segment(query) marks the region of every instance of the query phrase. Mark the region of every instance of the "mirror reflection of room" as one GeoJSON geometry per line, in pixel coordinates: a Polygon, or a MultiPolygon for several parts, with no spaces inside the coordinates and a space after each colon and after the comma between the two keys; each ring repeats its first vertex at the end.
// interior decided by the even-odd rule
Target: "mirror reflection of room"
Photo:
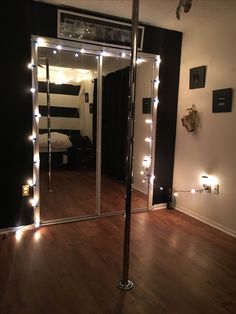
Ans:
{"type": "Polygon", "coordinates": [[[38,67],[38,81],[39,91],[38,96],[39,110],[41,114],[39,127],[40,169],[40,200],[41,216],[43,221],[72,217],[95,215],[96,184],[95,153],[96,150],[93,141],[93,103],[94,81],[97,77],[97,61],[95,56],[79,54],[74,52],[58,50],[47,48],[39,48],[38,67]],[[52,191],[50,192],[48,188],[48,116],[46,70],[46,57],[49,64],[50,96],[50,121],[51,155],[51,169],[52,191]]]}
{"type": "Polygon", "coordinates": [[[128,100],[129,84],[129,70],[130,60],[126,59],[111,57],[103,57],[102,80],[102,92],[102,133],[101,156],[101,213],[105,213],[113,211],[125,211],[125,190],[126,168],[127,133],[128,100]]]}
{"type": "MultiPolygon", "coordinates": [[[[125,212],[127,139],[130,58],[103,56],[101,76],[101,111],[98,109],[99,90],[98,63],[99,58],[94,55],[50,48],[40,47],[38,51],[38,103],[41,116],[39,126],[40,172],[40,202],[41,220],[45,222],[60,219],[96,216],[99,212],[103,214],[125,212]],[[101,124],[101,148],[97,146],[98,120],[101,124]],[[101,152],[101,164],[97,163],[98,156],[101,152]],[[49,69],[47,78],[46,60],[48,61],[49,69]],[[100,181],[101,196],[99,195],[98,182],[100,181]],[[49,176],[51,180],[52,190],[49,189],[49,176]],[[51,174],[49,170],[49,158],[51,165],[51,174]],[[49,141],[50,142],[51,152],[49,156],[49,141]],[[100,120],[97,115],[101,112],[100,120]],[[49,94],[47,89],[49,85],[49,94]]],[[[135,112],[133,173],[132,196],[132,209],[147,209],[148,193],[148,182],[141,174],[145,157],[151,155],[150,144],[144,140],[150,135],[150,126],[144,122],[151,117],[151,112],[143,111],[143,99],[151,99],[152,62],[145,62],[137,65],[137,80],[135,112]]]]}
{"type": "MultiPolygon", "coordinates": [[[[125,185],[126,176],[127,132],[128,118],[129,70],[130,60],[111,57],[105,57],[103,65],[103,86],[102,109],[102,167],[101,190],[101,212],[105,213],[113,211],[124,211],[125,205],[126,183],[125,185]]],[[[142,107],[142,101],[143,97],[151,97],[152,66],[152,62],[149,63],[139,64],[137,70],[137,82],[135,106],[134,151],[133,165],[132,204],[132,209],[147,209],[148,185],[141,173],[143,160],[146,155],[150,156],[150,143],[145,142],[145,138],[150,137],[150,126],[144,122],[151,117],[151,112],[143,114],[142,107]]]]}
{"type": "Polygon", "coordinates": [[[153,60],[148,61],[144,61],[144,59],[138,59],[141,61],[137,64],[136,75],[135,109],[134,148],[133,173],[133,185],[131,201],[131,205],[132,209],[142,209],[147,208],[148,204],[149,182],[150,166],[152,151],[152,131],[151,127],[152,117],[152,92],[153,70],[153,60]]]}

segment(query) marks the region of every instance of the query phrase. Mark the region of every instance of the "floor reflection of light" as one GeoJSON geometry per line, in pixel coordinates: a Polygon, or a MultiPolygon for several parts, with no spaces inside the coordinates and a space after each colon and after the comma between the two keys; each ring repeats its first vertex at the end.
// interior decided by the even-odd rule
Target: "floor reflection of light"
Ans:
{"type": "Polygon", "coordinates": [[[20,230],[16,231],[16,232],[15,236],[17,241],[20,241],[22,237],[22,231],[18,231],[20,230]]]}
{"type": "Polygon", "coordinates": [[[38,232],[35,232],[34,237],[34,238],[37,242],[41,237],[40,231],[36,231],[38,232]]]}

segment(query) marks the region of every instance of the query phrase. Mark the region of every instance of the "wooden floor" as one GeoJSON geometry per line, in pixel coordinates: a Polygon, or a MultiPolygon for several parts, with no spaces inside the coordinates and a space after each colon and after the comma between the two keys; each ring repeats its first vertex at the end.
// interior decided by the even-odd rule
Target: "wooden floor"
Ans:
{"type": "Polygon", "coordinates": [[[119,290],[116,286],[117,281],[121,279],[122,267],[122,253],[124,216],[116,216],[51,226],[46,226],[39,229],[40,239],[33,238],[38,234],[31,231],[24,232],[21,240],[17,242],[12,234],[0,240],[0,314],[7,314],[107,314],[119,313],[126,314],[152,314],[156,313],[203,314],[236,313],[236,239],[174,210],[163,209],[151,212],[134,213],[132,216],[131,231],[130,277],[135,283],[134,288],[127,292],[119,290]]]}
{"type": "MultiPolygon", "coordinates": [[[[41,217],[42,221],[46,221],[54,219],[68,218],[72,217],[91,216],[96,215],[96,175],[95,171],[89,170],[71,170],[57,169],[52,171],[52,192],[48,192],[48,175],[46,171],[40,171],[40,201],[41,217]]],[[[103,175],[101,176],[101,214],[113,213],[119,211],[124,211],[125,207],[125,184],[113,178],[103,175]]],[[[132,209],[143,209],[147,208],[147,195],[136,190],[132,190],[132,209]]]]}

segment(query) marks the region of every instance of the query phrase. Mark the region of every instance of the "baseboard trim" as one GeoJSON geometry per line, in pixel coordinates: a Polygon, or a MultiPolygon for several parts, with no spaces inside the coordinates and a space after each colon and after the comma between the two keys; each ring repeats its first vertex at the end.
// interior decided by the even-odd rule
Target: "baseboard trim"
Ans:
{"type": "Polygon", "coordinates": [[[0,234],[6,234],[18,231],[22,231],[22,232],[35,229],[35,225],[34,224],[30,224],[28,225],[24,225],[16,227],[12,227],[0,229],[0,234]]]}
{"type": "Polygon", "coordinates": [[[144,190],[143,189],[138,187],[138,186],[133,185],[133,189],[138,191],[146,195],[148,195],[148,193],[144,190]]]}
{"type": "Polygon", "coordinates": [[[225,233],[234,237],[236,237],[236,231],[233,230],[229,228],[215,222],[209,219],[197,214],[192,212],[192,211],[185,209],[177,207],[175,207],[176,210],[181,212],[198,220],[225,233]]]}
{"type": "Polygon", "coordinates": [[[166,209],[167,207],[167,203],[158,203],[160,204],[155,204],[152,206],[152,210],[166,209]]]}

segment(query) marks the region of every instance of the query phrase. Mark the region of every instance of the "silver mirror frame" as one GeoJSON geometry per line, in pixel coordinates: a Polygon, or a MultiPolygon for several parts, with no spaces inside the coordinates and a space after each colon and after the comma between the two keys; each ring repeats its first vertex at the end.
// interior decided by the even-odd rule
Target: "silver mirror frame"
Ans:
{"type": "MultiPolygon", "coordinates": [[[[33,159],[32,163],[33,167],[33,198],[32,205],[34,209],[34,225],[36,228],[43,224],[40,218],[40,198],[39,175],[40,160],[39,159],[39,145],[38,141],[39,127],[38,125],[40,117],[38,103],[38,86],[37,77],[38,55],[38,48],[42,47],[49,48],[57,48],[59,44],[64,50],[75,52],[80,52],[82,48],[85,53],[99,57],[98,58],[98,77],[100,82],[98,85],[98,109],[100,113],[97,123],[97,134],[98,138],[96,151],[97,157],[97,165],[98,169],[96,177],[96,211],[97,215],[93,217],[75,217],[63,219],[57,219],[46,224],[52,224],[56,223],[74,221],[96,218],[102,216],[113,215],[115,214],[101,214],[100,209],[101,183],[101,109],[102,104],[101,85],[102,66],[103,56],[107,56],[130,59],[130,50],[107,47],[87,44],[88,43],[75,42],[66,40],[46,38],[47,37],[42,38],[38,36],[33,35],[31,39],[32,57],[31,61],[32,77],[32,82],[33,122],[32,127],[33,149],[33,159]]],[[[156,125],[158,101],[159,72],[160,56],[141,52],[138,52],[136,57],[141,59],[145,62],[153,62],[152,99],[152,108],[151,112],[152,118],[152,122],[150,125],[150,132],[152,140],[150,144],[151,154],[151,162],[148,171],[148,178],[147,182],[148,186],[148,208],[150,211],[153,207],[153,190],[155,177],[154,176],[154,169],[156,145],[156,125]]],[[[117,212],[117,214],[121,214],[121,212],[117,212]]]]}

